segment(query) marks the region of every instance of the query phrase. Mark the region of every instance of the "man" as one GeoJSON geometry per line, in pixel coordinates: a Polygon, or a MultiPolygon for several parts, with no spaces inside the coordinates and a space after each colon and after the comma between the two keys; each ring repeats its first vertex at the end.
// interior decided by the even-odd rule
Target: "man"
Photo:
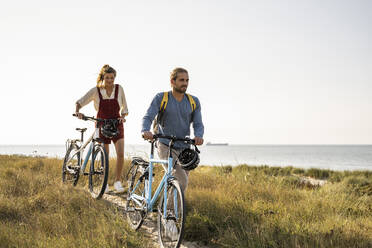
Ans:
{"type": "MultiPolygon", "coordinates": [[[[168,101],[164,112],[162,115],[162,119],[158,124],[159,133],[167,135],[172,135],[178,137],[190,136],[190,124],[193,123],[194,132],[196,145],[202,145],[204,141],[203,139],[204,129],[201,113],[201,107],[198,98],[192,96],[196,105],[194,110],[192,109],[189,98],[185,93],[189,83],[189,76],[187,70],[180,68],[175,68],[171,74],[170,81],[172,89],[168,94],[168,101]]],[[[153,140],[153,134],[150,130],[152,121],[159,112],[161,103],[163,99],[164,92],[157,94],[152,101],[151,104],[143,118],[142,127],[142,134],[145,139],[149,140],[153,140]]],[[[188,172],[182,169],[182,167],[178,164],[173,164],[174,169],[173,174],[178,180],[183,191],[185,192],[188,182],[188,172]]],[[[160,159],[167,159],[169,147],[168,149],[169,140],[165,139],[160,139],[158,143],[158,154],[160,159]]],[[[177,158],[179,154],[183,149],[188,147],[187,144],[180,142],[176,142],[172,151],[173,158],[177,158]]]]}

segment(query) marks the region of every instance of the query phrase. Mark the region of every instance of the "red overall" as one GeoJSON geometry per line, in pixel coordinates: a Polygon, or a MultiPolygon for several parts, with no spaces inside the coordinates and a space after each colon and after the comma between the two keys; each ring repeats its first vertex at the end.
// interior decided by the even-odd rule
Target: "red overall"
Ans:
{"type": "MultiPolygon", "coordinates": [[[[120,107],[117,99],[118,97],[119,85],[115,83],[115,95],[114,99],[103,99],[99,88],[97,87],[98,92],[100,101],[99,104],[99,108],[97,116],[97,118],[108,119],[115,119],[120,118],[120,113],[119,115],[120,107]]],[[[115,137],[111,139],[104,137],[99,131],[99,137],[103,140],[105,144],[110,144],[111,140],[115,143],[120,139],[124,138],[124,133],[123,122],[118,125],[119,134],[115,137]]]]}

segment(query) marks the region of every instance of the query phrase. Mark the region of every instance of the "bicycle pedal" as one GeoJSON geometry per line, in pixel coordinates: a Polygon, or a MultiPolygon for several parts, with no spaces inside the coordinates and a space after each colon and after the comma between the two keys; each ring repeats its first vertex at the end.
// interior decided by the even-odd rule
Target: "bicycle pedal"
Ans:
{"type": "Polygon", "coordinates": [[[158,212],[158,209],[153,209],[152,212],[158,212]]]}

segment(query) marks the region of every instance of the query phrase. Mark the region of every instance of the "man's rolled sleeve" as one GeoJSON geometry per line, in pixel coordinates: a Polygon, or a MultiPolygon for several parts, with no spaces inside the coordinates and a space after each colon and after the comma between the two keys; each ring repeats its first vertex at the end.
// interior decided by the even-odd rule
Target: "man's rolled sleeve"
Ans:
{"type": "Polygon", "coordinates": [[[204,126],[202,120],[201,110],[201,106],[200,102],[196,97],[196,108],[194,112],[193,122],[193,126],[194,132],[195,137],[200,137],[202,138],[204,134],[204,126]]]}

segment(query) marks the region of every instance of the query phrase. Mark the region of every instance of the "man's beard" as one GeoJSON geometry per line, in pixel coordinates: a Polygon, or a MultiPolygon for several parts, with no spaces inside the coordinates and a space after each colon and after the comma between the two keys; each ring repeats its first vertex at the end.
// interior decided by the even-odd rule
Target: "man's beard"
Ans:
{"type": "Polygon", "coordinates": [[[179,87],[181,88],[176,87],[174,88],[176,92],[181,93],[185,93],[187,89],[187,87],[179,87]]]}

